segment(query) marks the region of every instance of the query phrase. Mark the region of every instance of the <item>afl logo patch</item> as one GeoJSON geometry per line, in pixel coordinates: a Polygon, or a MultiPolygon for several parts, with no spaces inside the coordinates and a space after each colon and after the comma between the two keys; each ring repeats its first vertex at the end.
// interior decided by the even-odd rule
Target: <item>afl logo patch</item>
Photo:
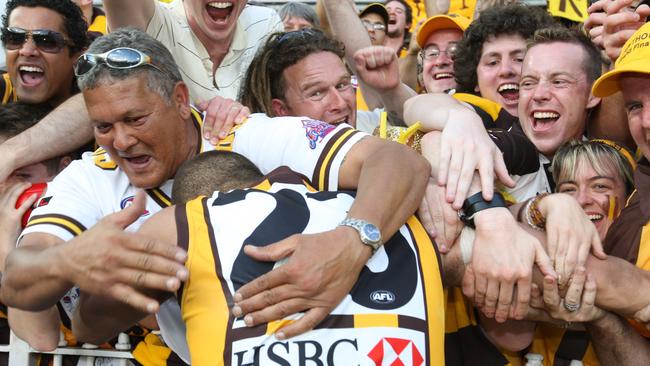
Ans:
{"type": "Polygon", "coordinates": [[[395,300],[395,295],[391,292],[387,290],[378,290],[371,293],[370,296],[371,301],[378,304],[389,304],[394,302],[395,300]]]}
{"type": "MultiPolygon", "coordinates": [[[[120,208],[123,209],[124,209],[128,207],[132,204],[134,200],[134,196],[130,196],[125,198],[120,202],[120,208]]],[[[146,216],[150,214],[148,210],[145,209],[142,215],[140,216],[142,217],[146,216]]]]}

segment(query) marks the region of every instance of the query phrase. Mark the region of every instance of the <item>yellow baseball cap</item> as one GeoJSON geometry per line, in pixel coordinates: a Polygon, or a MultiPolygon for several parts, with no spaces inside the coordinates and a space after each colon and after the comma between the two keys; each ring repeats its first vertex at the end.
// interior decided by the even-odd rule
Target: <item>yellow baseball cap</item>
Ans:
{"type": "Polygon", "coordinates": [[[359,13],[359,17],[361,17],[369,13],[374,13],[380,15],[384,21],[384,25],[388,27],[389,16],[388,12],[386,8],[383,4],[377,3],[372,3],[367,6],[359,13]]]}
{"type": "Polygon", "coordinates": [[[432,33],[438,30],[445,29],[457,29],[463,32],[465,31],[471,22],[469,19],[461,15],[455,14],[447,14],[445,15],[437,15],[429,18],[421,25],[416,38],[418,44],[421,48],[425,46],[425,42],[432,33]]]}
{"type": "Polygon", "coordinates": [[[604,74],[594,83],[592,91],[593,95],[597,97],[605,97],[615,93],[620,90],[619,79],[621,74],[630,72],[639,73],[650,74],[650,23],[646,23],[639,29],[634,34],[625,44],[620,55],[614,64],[614,69],[604,74]]]}

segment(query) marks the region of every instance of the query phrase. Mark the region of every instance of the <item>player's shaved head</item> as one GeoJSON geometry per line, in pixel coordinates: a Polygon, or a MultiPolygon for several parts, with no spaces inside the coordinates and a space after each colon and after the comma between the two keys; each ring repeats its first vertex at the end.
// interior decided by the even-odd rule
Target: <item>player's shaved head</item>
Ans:
{"type": "Polygon", "coordinates": [[[198,155],[182,164],[176,174],[172,190],[172,203],[177,204],[183,204],[201,195],[210,196],[216,191],[226,191],[247,188],[264,176],[255,165],[245,157],[237,153],[220,151],[209,151],[198,155]]]}

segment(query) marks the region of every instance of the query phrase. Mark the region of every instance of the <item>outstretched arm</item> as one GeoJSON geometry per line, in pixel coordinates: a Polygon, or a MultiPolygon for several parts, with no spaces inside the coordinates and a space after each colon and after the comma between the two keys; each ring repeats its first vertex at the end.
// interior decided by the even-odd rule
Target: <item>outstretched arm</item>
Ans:
{"type": "Polygon", "coordinates": [[[103,8],[106,13],[109,29],[114,30],[123,27],[134,27],[145,31],[155,11],[155,0],[140,0],[136,1],[124,0],[103,0],[103,8]]]}
{"type": "Polygon", "coordinates": [[[51,158],[63,155],[80,147],[92,139],[93,133],[83,98],[81,94],[77,94],[67,100],[48,115],[36,125],[20,134],[0,144],[0,156],[2,156],[0,167],[0,181],[4,181],[15,169],[51,158]]]}
{"type": "Polygon", "coordinates": [[[615,365],[630,366],[646,364],[650,364],[650,344],[649,340],[636,332],[626,320],[615,314],[608,312],[604,317],[596,321],[585,324],[587,331],[588,331],[596,353],[601,364],[606,365],[615,365]]]}
{"type": "MultiPolygon", "coordinates": [[[[186,256],[182,249],[165,245],[159,241],[123,230],[137,219],[143,212],[133,205],[123,210],[105,217],[93,227],[67,242],[49,234],[33,233],[25,235],[20,242],[20,246],[11,252],[7,259],[0,289],[3,303],[9,306],[32,311],[42,311],[54,305],[73,285],[77,285],[82,291],[106,295],[146,310],[153,300],[139,293],[133,288],[141,286],[166,290],[170,281],[177,281],[187,274],[182,265],[186,256]]],[[[136,197],[144,198],[144,193],[140,192],[136,197]]]]}

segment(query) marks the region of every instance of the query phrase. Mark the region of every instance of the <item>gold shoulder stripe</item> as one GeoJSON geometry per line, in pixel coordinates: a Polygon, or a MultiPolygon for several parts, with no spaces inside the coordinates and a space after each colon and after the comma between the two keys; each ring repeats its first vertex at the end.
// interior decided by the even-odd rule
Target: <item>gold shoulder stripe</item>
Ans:
{"type": "Polygon", "coordinates": [[[193,106],[190,106],[192,120],[196,129],[198,133],[197,149],[196,150],[197,154],[201,152],[205,151],[204,140],[202,134],[202,129],[204,120],[203,115],[200,111],[193,106]]]}
{"type": "Polygon", "coordinates": [[[182,315],[188,330],[187,339],[192,357],[192,364],[202,365],[214,364],[215,360],[220,361],[216,364],[231,364],[231,345],[228,339],[233,320],[227,304],[232,303],[232,298],[221,272],[217,249],[207,206],[207,197],[190,201],[185,206],[185,214],[187,218],[189,238],[188,253],[186,267],[190,269],[189,276],[182,294],[181,303],[182,315]],[[211,352],[199,352],[199,350],[208,350],[211,352]],[[197,303],[197,299],[202,299],[202,303],[197,303]],[[214,334],[219,335],[215,341],[214,334]]]}
{"type": "Polygon", "coordinates": [[[160,206],[163,208],[171,206],[171,198],[166,195],[163,191],[158,188],[153,188],[155,189],[150,189],[146,190],[147,194],[160,206]]]}
{"type": "Polygon", "coordinates": [[[80,234],[87,229],[82,224],[75,220],[69,217],[63,215],[55,214],[51,214],[49,215],[40,215],[32,217],[29,221],[26,227],[30,227],[41,224],[45,224],[54,225],[62,228],[69,232],[74,236],[76,236],[80,234]]]}
{"type": "Polygon", "coordinates": [[[96,166],[104,170],[114,170],[117,168],[117,164],[113,161],[105,150],[106,149],[99,147],[92,155],[93,160],[96,166]]]}
{"type": "Polygon", "coordinates": [[[498,104],[485,98],[470,94],[466,93],[456,93],[452,96],[460,101],[466,102],[483,110],[490,115],[493,121],[497,120],[502,107],[498,104]]]}
{"type": "Polygon", "coordinates": [[[271,184],[269,180],[268,179],[264,179],[262,182],[253,187],[252,188],[252,189],[256,189],[268,192],[271,188],[271,184]]]}
{"type": "Polygon", "coordinates": [[[218,144],[215,147],[216,150],[223,151],[232,151],[233,147],[233,143],[235,138],[235,132],[240,128],[246,123],[247,123],[249,119],[245,120],[245,121],[238,125],[234,125],[231,129],[229,133],[224,139],[220,140],[218,144]]]}
{"type": "Polygon", "coordinates": [[[427,351],[431,365],[444,365],[444,328],[445,324],[444,299],[444,293],[442,287],[442,277],[440,264],[438,260],[438,255],[430,238],[419,221],[412,215],[407,221],[407,226],[414,240],[415,245],[420,264],[421,276],[420,280],[424,287],[425,300],[427,324],[427,343],[429,348],[427,351]]]}

